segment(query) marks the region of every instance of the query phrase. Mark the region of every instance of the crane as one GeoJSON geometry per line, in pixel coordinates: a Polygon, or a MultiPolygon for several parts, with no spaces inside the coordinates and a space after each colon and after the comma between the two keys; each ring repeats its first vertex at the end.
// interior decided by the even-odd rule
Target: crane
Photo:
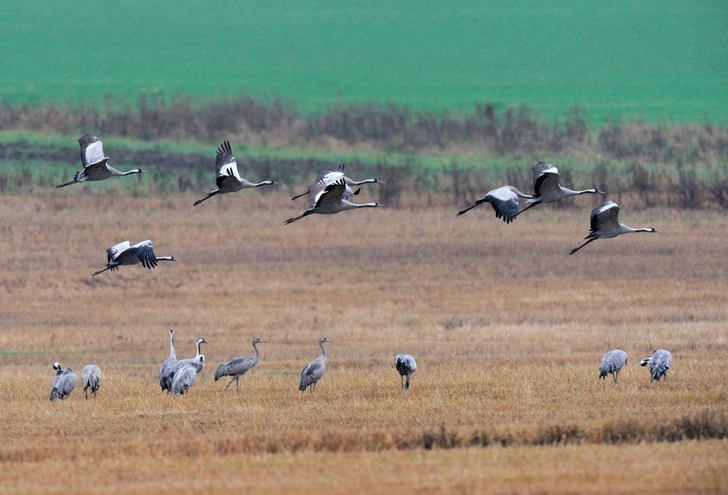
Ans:
{"type": "Polygon", "coordinates": [[[569,254],[574,254],[589,243],[599,239],[613,238],[623,234],[641,232],[659,232],[654,228],[633,228],[621,223],[618,221],[619,207],[615,202],[607,200],[600,206],[593,209],[590,216],[590,233],[585,237],[586,242],[571,250],[569,254]]]}
{"type": "Polygon", "coordinates": [[[90,388],[95,400],[96,394],[100,386],[102,375],[99,366],[91,364],[93,365],[86,365],[82,371],[82,380],[85,399],[88,399],[88,389],[90,388]]]}
{"type": "Polygon", "coordinates": [[[671,366],[672,356],[670,352],[664,349],[658,349],[648,358],[641,359],[640,365],[644,367],[649,364],[651,376],[650,383],[654,381],[659,381],[662,377],[667,378],[667,372],[671,366]]]}
{"type": "Polygon", "coordinates": [[[93,273],[93,277],[107,270],[117,270],[120,265],[133,265],[141,263],[146,268],[151,269],[156,267],[159,261],[175,261],[174,256],[165,256],[159,257],[155,256],[153,249],[153,245],[151,240],[145,240],[131,246],[129,241],[122,242],[107,249],[107,262],[106,267],[93,273]]]}
{"type": "Polygon", "coordinates": [[[317,382],[321,379],[325,372],[326,366],[327,352],[323,344],[330,342],[334,342],[326,337],[322,337],[318,342],[321,349],[321,355],[317,358],[309,362],[302,370],[300,374],[299,389],[302,393],[310,386],[310,392],[313,393],[316,387],[317,382]]]}
{"type": "Polygon", "coordinates": [[[104,155],[102,143],[97,137],[90,134],[86,134],[79,139],[81,161],[84,168],[82,170],[75,173],[73,180],[54,186],[59,188],[78,183],[89,181],[98,181],[117,176],[123,176],[145,172],[137,168],[125,172],[121,172],[108,165],[109,157],[104,155]]]}
{"type": "Polygon", "coordinates": [[[518,198],[523,198],[530,199],[534,197],[523,193],[513,186],[507,185],[492,190],[488,192],[480,199],[476,201],[473,205],[458,212],[457,217],[484,203],[490,203],[495,213],[496,218],[501,218],[508,224],[514,221],[519,211],[519,205],[518,198]]]}
{"type": "Polygon", "coordinates": [[[195,206],[218,194],[222,194],[236,192],[242,189],[278,184],[274,181],[268,180],[257,183],[253,183],[241,177],[239,173],[237,163],[233,155],[230,142],[226,140],[218,148],[216,152],[216,183],[217,187],[210,191],[207,196],[196,201],[192,206],[195,206]]]}
{"type": "Polygon", "coordinates": [[[204,355],[198,355],[192,360],[195,362],[186,362],[175,373],[171,388],[173,395],[184,395],[194,383],[197,375],[201,372],[204,367],[205,361],[204,355]]]}
{"type": "Polygon", "coordinates": [[[74,389],[77,383],[77,375],[69,368],[62,368],[60,363],[57,362],[53,364],[53,368],[56,372],[56,375],[53,381],[49,399],[53,401],[57,399],[66,399],[74,389]]]}
{"type": "Polygon", "coordinates": [[[301,219],[311,214],[333,214],[348,210],[369,207],[380,207],[384,206],[375,202],[358,204],[350,201],[344,198],[347,187],[343,179],[338,179],[336,182],[329,184],[322,180],[318,181],[315,186],[309,190],[310,205],[309,209],[299,216],[290,218],[283,223],[289,224],[301,219]]]}
{"type": "Polygon", "coordinates": [[[266,341],[257,337],[255,337],[252,342],[254,353],[252,357],[247,356],[235,358],[225,363],[219,365],[216,371],[214,379],[217,381],[221,378],[227,376],[231,376],[232,378],[225,388],[226,391],[230,385],[235,380],[237,389],[239,386],[239,378],[247,372],[259,362],[259,351],[257,345],[259,343],[265,343],[266,341]]]}
{"type": "Polygon", "coordinates": [[[160,384],[162,391],[166,391],[169,393],[171,389],[171,383],[173,376],[171,373],[171,369],[177,361],[174,340],[174,329],[169,329],[170,343],[170,353],[167,359],[162,364],[160,368],[160,384]]]}
{"type": "Polygon", "coordinates": [[[315,187],[318,181],[323,181],[328,184],[332,183],[342,178],[347,186],[347,192],[344,197],[348,200],[348,196],[356,195],[360,192],[358,188],[355,192],[349,187],[372,183],[381,183],[381,181],[376,178],[365,179],[360,181],[355,181],[344,175],[345,164],[339,164],[336,170],[329,170],[321,171],[316,179],[310,183],[306,192],[296,195],[290,199],[295,200],[308,194],[315,187]]]}
{"type": "Polygon", "coordinates": [[[192,358],[178,360],[167,367],[165,375],[160,380],[160,385],[162,381],[169,384],[170,390],[175,377],[178,371],[183,367],[187,365],[192,365],[199,368],[197,372],[202,371],[202,366],[201,368],[199,358],[201,355],[201,345],[209,343],[203,338],[201,337],[196,340],[196,355],[192,358]]]}
{"type": "Polygon", "coordinates": [[[543,203],[552,203],[565,198],[585,194],[605,194],[604,192],[594,188],[582,190],[574,190],[561,186],[559,182],[560,175],[556,167],[548,163],[542,162],[538,162],[531,167],[534,175],[534,196],[526,201],[527,206],[522,210],[517,213],[514,217],[533,207],[543,203]]]}
{"type": "Polygon", "coordinates": [[[600,366],[600,372],[599,379],[606,379],[607,375],[611,373],[613,376],[615,384],[616,382],[617,384],[619,371],[627,364],[627,353],[620,349],[616,349],[607,352],[603,357],[600,366]]]}
{"type": "Polygon", "coordinates": [[[409,389],[411,375],[417,370],[417,366],[414,357],[408,354],[403,354],[399,353],[395,358],[392,366],[395,367],[400,375],[403,389],[409,389]]]}

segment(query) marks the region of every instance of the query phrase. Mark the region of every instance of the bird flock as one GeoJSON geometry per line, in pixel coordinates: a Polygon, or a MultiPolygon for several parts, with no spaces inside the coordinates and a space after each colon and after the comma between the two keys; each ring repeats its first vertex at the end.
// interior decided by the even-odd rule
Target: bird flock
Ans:
{"type": "MultiPolygon", "coordinates": [[[[558,168],[546,162],[538,162],[532,166],[534,194],[526,194],[510,184],[489,191],[472,205],[458,212],[457,217],[485,203],[491,204],[497,218],[510,225],[519,215],[540,204],[556,202],[566,198],[587,194],[607,195],[596,188],[574,190],[561,186],[558,168]],[[525,199],[525,207],[520,208],[519,199],[525,199]]],[[[312,214],[332,214],[361,208],[384,207],[377,202],[356,203],[351,200],[361,191],[351,187],[382,182],[374,177],[355,182],[345,175],[342,163],[335,170],[323,171],[308,186],[306,191],[295,196],[292,200],[308,195],[309,207],[300,215],[287,219],[284,224],[290,224],[312,214]]],[[[185,395],[194,384],[197,375],[203,371],[206,360],[200,347],[208,342],[201,337],[196,340],[196,356],[178,361],[176,354],[174,330],[169,330],[170,354],[160,366],[159,381],[162,391],[175,395],[185,395]]],[[[122,172],[108,165],[109,157],[104,154],[102,142],[95,136],[87,134],[78,139],[83,169],[75,173],[73,180],[57,185],[57,189],[73,184],[144,173],[140,168],[122,172]]],[[[217,195],[277,184],[271,180],[253,183],[241,176],[229,141],[225,140],[217,147],[215,160],[216,186],[204,197],[194,202],[193,207],[217,195]]],[[[643,232],[659,232],[653,228],[633,228],[619,222],[619,206],[613,201],[605,199],[601,205],[593,209],[590,216],[590,231],[584,243],[572,249],[569,254],[574,254],[595,240],[613,238],[623,234],[643,232]]],[[[91,275],[95,276],[107,271],[116,271],[120,266],[140,264],[147,269],[154,269],[160,261],[175,261],[174,256],[155,256],[151,239],[132,244],[128,241],[121,242],[107,249],[107,265],[91,275]]],[[[225,392],[234,381],[239,389],[239,378],[255,366],[260,358],[258,344],[267,342],[257,337],[252,340],[253,356],[238,357],[219,365],[215,373],[215,381],[225,377],[232,377],[225,387],[225,392]]],[[[326,336],[317,341],[322,353],[301,369],[298,388],[302,392],[308,389],[313,392],[326,371],[327,351],[324,344],[332,342],[326,336]]],[[[76,386],[77,376],[71,369],[62,367],[60,363],[54,363],[53,368],[56,372],[50,395],[50,401],[67,398],[76,386]]],[[[601,361],[599,378],[604,379],[611,373],[617,384],[619,372],[627,364],[627,354],[622,350],[616,349],[606,353],[601,361]]],[[[652,356],[641,361],[642,366],[650,365],[651,382],[665,377],[671,365],[671,355],[667,350],[657,349],[652,356]]],[[[408,354],[397,354],[392,364],[400,376],[402,389],[409,390],[412,374],[418,369],[414,357],[408,354]]],[[[87,365],[82,372],[84,395],[88,400],[88,390],[95,398],[101,382],[101,369],[96,365],[87,365]]]]}

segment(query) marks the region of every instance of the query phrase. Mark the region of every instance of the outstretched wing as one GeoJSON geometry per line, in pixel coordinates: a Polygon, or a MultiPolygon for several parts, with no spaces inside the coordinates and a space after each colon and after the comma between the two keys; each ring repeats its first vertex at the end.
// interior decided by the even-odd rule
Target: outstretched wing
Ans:
{"type": "Polygon", "coordinates": [[[535,196],[538,197],[543,195],[542,191],[545,192],[551,190],[559,189],[559,173],[557,167],[545,162],[538,162],[532,166],[534,177],[534,188],[535,196]]]}
{"type": "Polygon", "coordinates": [[[216,182],[218,187],[222,187],[222,186],[227,178],[234,178],[238,183],[241,178],[238,171],[238,167],[235,159],[232,153],[230,142],[226,140],[219,147],[216,152],[216,171],[217,177],[216,182]]]}
{"type": "Polygon", "coordinates": [[[78,139],[80,147],[80,154],[82,163],[85,168],[89,167],[109,159],[104,155],[102,143],[97,137],[90,134],[87,134],[78,139]]]}
{"type": "Polygon", "coordinates": [[[513,222],[519,210],[519,204],[517,195],[511,191],[509,187],[500,187],[489,192],[485,195],[484,200],[490,203],[496,212],[496,218],[502,218],[507,223],[513,222]]]}
{"type": "Polygon", "coordinates": [[[593,209],[590,218],[590,233],[592,234],[601,229],[618,228],[619,224],[618,220],[619,206],[614,202],[610,200],[606,201],[600,206],[593,209]]]}
{"type": "Polygon", "coordinates": [[[324,170],[320,172],[317,178],[317,181],[320,180],[334,181],[344,176],[344,172],[345,164],[339,164],[335,170],[324,170]]]}
{"type": "Polygon", "coordinates": [[[131,247],[129,241],[124,241],[107,249],[107,262],[111,262],[116,258],[123,252],[127,250],[131,247]]]}
{"type": "Polygon", "coordinates": [[[333,205],[339,203],[346,192],[347,187],[343,179],[340,179],[333,183],[327,184],[323,181],[316,184],[326,186],[316,194],[314,203],[316,207],[323,207],[333,205]]]}
{"type": "Polygon", "coordinates": [[[151,269],[156,267],[158,263],[155,255],[153,251],[153,246],[151,240],[145,240],[134,245],[131,249],[133,249],[136,256],[140,261],[145,268],[151,269]]]}

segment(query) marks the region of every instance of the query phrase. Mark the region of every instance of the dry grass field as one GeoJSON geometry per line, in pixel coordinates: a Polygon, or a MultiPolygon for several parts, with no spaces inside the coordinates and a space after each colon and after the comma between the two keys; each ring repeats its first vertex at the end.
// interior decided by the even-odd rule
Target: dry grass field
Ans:
{"type": "Polygon", "coordinates": [[[213,199],[193,209],[194,195],[136,199],[108,193],[86,194],[63,190],[22,197],[0,197],[0,401],[0,487],[13,492],[170,492],[188,488],[276,493],[319,489],[326,493],[381,492],[405,488],[414,493],[471,492],[716,492],[728,486],[728,370],[728,218],[724,213],[623,209],[621,221],[634,226],[655,226],[661,234],[638,234],[592,243],[573,257],[567,254],[587,233],[591,199],[579,198],[575,209],[535,208],[507,226],[484,207],[456,219],[454,210],[376,209],[307,218],[286,227],[282,221],[303,211],[283,193],[263,196],[252,190],[213,199]],[[175,328],[178,357],[193,357],[195,338],[205,336],[207,365],[188,395],[174,398],[159,391],[158,370],[169,351],[167,329],[175,328]],[[152,238],[157,256],[172,254],[178,259],[149,271],[137,265],[91,277],[105,262],[105,248],[124,240],[137,241],[152,238]],[[84,364],[97,363],[105,374],[97,399],[85,401],[79,386],[67,401],[48,401],[55,360],[79,373],[84,364]],[[262,336],[260,364],[228,391],[212,378],[218,364],[235,356],[252,354],[252,337],[262,336]],[[317,338],[330,337],[328,370],[314,394],[297,391],[299,369],[318,354],[317,338]],[[649,373],[638,361],[660,346],[673,352],[673,366],[666,381],[649,384],[649,373]],[[618,382],[597,380],[601,355],[613,348],[624,348],[630,359],[618,382]],[[406,393],[390,363],[398,351],[414,354],[419,366],[406,393]]]}

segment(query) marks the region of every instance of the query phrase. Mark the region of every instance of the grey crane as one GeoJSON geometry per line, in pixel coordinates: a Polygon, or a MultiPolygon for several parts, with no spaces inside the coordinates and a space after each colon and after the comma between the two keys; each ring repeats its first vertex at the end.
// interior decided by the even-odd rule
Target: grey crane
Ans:
{"type": "Polygon", "coordinates": [[[169,331],[170,341],[170,353],[167,359],[162,364],[160,368],[160,384],[162,391],[166,391],[169,393],[171,390],[171,384],[173,376],[171,369],[177,361],[174,340],[174,330],[170,329],[169,331]]]}
{"type": "Polygon", "coordinates": [[[559,173],[556,167],[548,163],[542,162],[538,162],[531,167],[534,175],[534,196],[526,201],[527,206],[522,210],[517,213],[514,217],[533,207],[543,203],[552,203],[565,198],[585,194],[606,194],[594,188],[582,190],[574,190],[561,186],[559,182],[559,173]]]}
{"type": "Polygon", "coordinates": [[[667,373],[671,366],[672,357],[670,352],[664,349],[658,349],[648,358],[641,359],[640,365],[644,367],[649,364],[651,376],[650,383],[656,380],[659,381],[662,377],[667,378],[667,373]]]}
{"type": "Polygon", "coordinates": [[[359,193],[359,188],[355,192],[349,187],[366,184],[375,183],[381,183],[381,181],[376,178],[370,178],[359,181],[355,181],[345,175],[344,172],[345,164],[339,164],[336,170],[329,170],[321,171],[316,179],[310,183],[306,192],[297,195],[290,199],[295,200],[311,193],[312,188],[316,187],[316,183],[319,181],[323,181],[329,184],[335,182],[340,179],[344,180],[347,186],[347,190],[345,195],[345,199],[359,193]]]}
{"type": "Polygon", "coordinates": [[[108,165],[109,157],[105,156],[103,150],[102,143],[97,137],[90,134],[87,134],[78,139],[80,147],[80,153],[83,169],[75,173],[73,180],[56,186],[56,188],[64,187],[72,184],[90,181],[98,181],[117,176],[123,176],[145,172],[140,169],[133,169],[126,172],[121,172],[108,165]]]}
{"type": "Polygon", "coordinates": [[[275,181],[267,180],[257,183],[253,183],[241,177],[239,173],[237,163],[233,155],[230,142],[226,140],[219,147],[216,152],[216,187],[208,193],[208,195],[196,201],[192,206],[195,206],[218,194],[222,194],[236,192],[242,189],[258,187],[277,184],[275,181]]]}
{"type": "Polygon", "coordinates": [[[93,365],[86,365],[82,371],[82,380],[85,399],[88,399],[88,389],[90,388],[95,400],[96,394],[100,386],[102,375],[99,366],[91,364],[93,365]]]}
{"type": "Polygon", "coordinates": [[[380,207],[384,206],[374,202],[358,204],[351,202],[344,198],[347,187],[343,179],[338,179],[336,182],[329,184],[322,180],[317,182],[315,186],[309,190],[310,205],[309,209],[299,216],[290,218],[283,223],[289,224],[301,219],[311,214],[333,214],[348,210],[369,207],[380,207]]]}
{"type": "Polygon", "coordinates": [[[170,389],[178,371],[184,366],[191,365],[199,368],[198,372],[202,371],[202,367],[200,367],[199,357],[201,356],[201,345],[209,343],[203,338],[201,337],[196,340],[196,355],[192,358],[178,360],[167,367],[166,374],[159,380],[165,380],[169,383],[170,389]]]}
{"type": "Polygon", "coordinates": [[[194,383],[197,375],[201,372],[204,367],[205,361],[204,355],[199,355],[194,359],[194,363],[186,363],[181,366],[175,374],[171,389],[174,395],[184,395],[194,383]]]}
{"type": "Polygon", "coordinates": [[[317,358],[309,362],[302,370],[300,374],[299,389],[302,393],[310,386],[310,392],[313,393],[316,387],[317,382],[321,379],[325,372],[326,366],[327,352],[323,344],[330,342],[334,342],[326,337],[322,337],[318,342],[321,349],[321,355],[317,358]]]}
{"type": "Polygon", "coordinates": [[[53,381],[49,399],[53,401],[57,399],[66,399],[74,389],[77,383],[77,375],[69,368],[62,368],[60,363],[57,362],[53,364],[53,368],[56,372],[56,375],[53,381]]]}
{"type": "Polygon", "coordinates": [[[409,389],[410,379],[413,373],[418,369],[414,357],[408,354],[403,354],[399,353],[395,358],[392,366],[395,367],[400,375],[403,389],[409,389]]]}
{"type": "Polygon", "coordinates": [[[219,365],[216,371],[214,379],[217,381],[221,378],[227,376],[231,376],[232,378],[225,388],[226,391],[233,381],[235,381],[237,389],[239,386],[239,378],[247,372],[259,362],[259,351],[257,345],[259,343],[265,343],[266,341],[257,337],[255,337],[252,342],[254,353],[252,357],[248,356],[235,358],[225,363],[219,365]]]}
{"type": "Polygon", "coordinates": [[[107,270],[116,271],[120,265],[133,265],[141,263],[146,268],[151,269],[156,267],[159,261],[175,261],[174,256],[166,256],[158,257],[154,254],[152,240],[144,240],[132,246],[129,241],[122,242],[107,249],[107,262],[106,267],[93,273],[93,277],[107,270]]]}
{"type": "Polygon", "coordinates": [[[619,207],[615,202],[607,200],[600,206],[593,209],[590,216],[590,233],[585,237],[586,242],[571,250],[569,254],[574,254],[588,244],[596,240],[601,239],[613,238],[623,234],[641,232],[659,232],[654,228],[633,228],[621,223],[618,221],[619,207]]]}
{"type": "Polygon", "coordinates": [[[618,381],[618,375],[620,371],[627,363],[628,356],[626,352],[620,349],[615,349],[607,352],[603,357],[600,366],[600,370],[599,379],[606,379],[607,375],[611,373],[616,384],[618,381]]]}
{"type": "Polygon", "coordinates": [[[473,205],[458,212],[457,217],[484,203],[490,203],[495,213],[496,218],[501,218],[508,224],[515,220],[519,210],[519,203],[518,198],[523,198],[530,199],[534,197],[523,193],[513,186],[507,185],[492,190],[488,192],[480,199],[476,201],[473,205]]]}

